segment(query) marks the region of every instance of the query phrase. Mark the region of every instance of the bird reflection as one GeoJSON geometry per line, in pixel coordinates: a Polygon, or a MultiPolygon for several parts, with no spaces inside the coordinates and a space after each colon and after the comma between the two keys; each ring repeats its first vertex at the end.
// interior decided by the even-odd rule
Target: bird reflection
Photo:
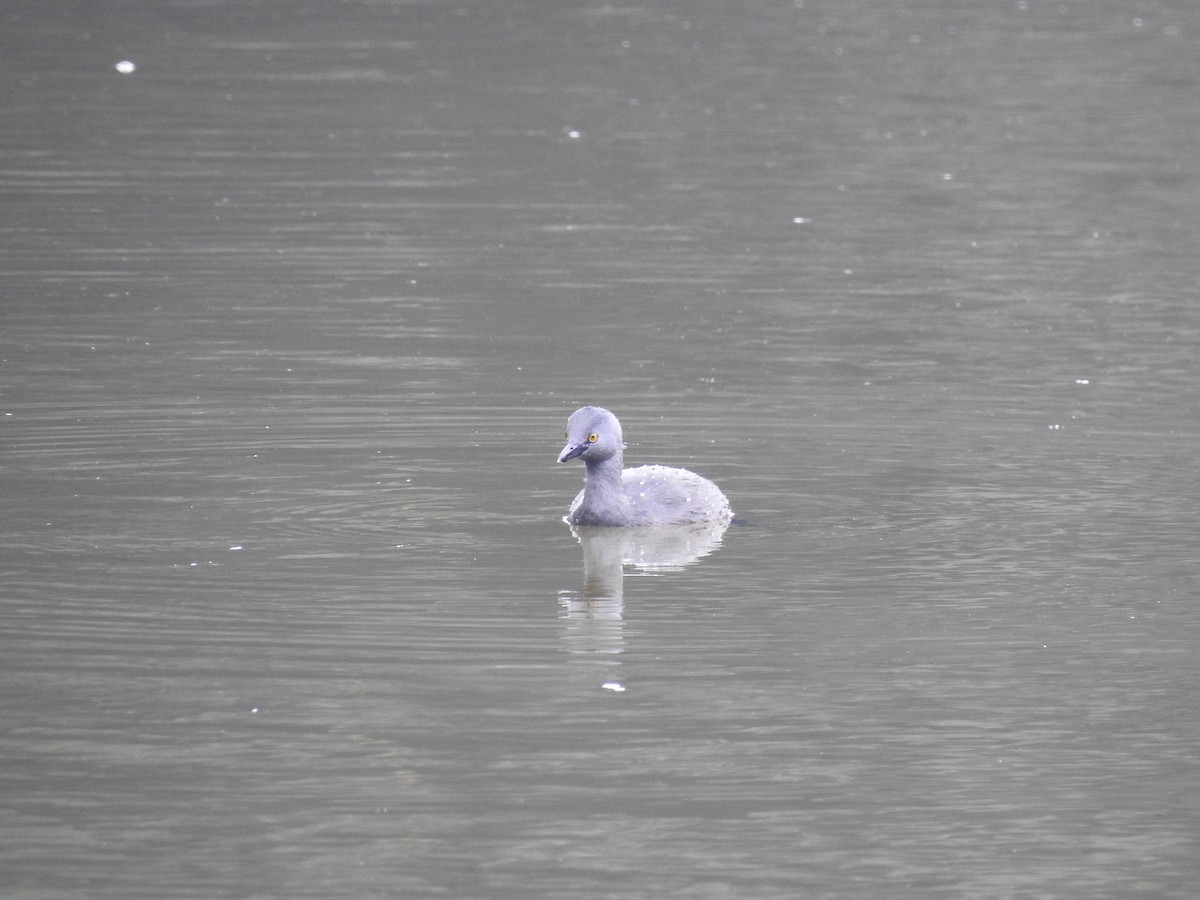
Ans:
{"type": "Polygon", "coordinates": [[[583,585],[580,591],[568,590],[559,592],[564,648],[569,653],[587,656],[600,665],[612,667],[604,687],[611,690],[624,690],[623,686],[616,678],[619,662],[616,658],[624,650],[623,583],[626,565],[639,574],[658,574],[681,570],[713,552],[720,546],[728,522],[715,521],[689,524],[616,528],[571,526],[572,533],[583,548],[583,585]]]}

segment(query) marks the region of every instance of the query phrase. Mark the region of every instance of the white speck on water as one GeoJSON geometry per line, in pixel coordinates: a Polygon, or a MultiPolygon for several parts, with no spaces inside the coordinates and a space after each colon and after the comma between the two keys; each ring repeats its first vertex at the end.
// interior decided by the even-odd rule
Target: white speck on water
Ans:
{"type": "Polygon", "coordinates": [[[116,63],[115,67],[118,72],[122,74],[130,74],[136,71],[136,64],[129,60],[123,60],[116,63]]]}
{"type": "Polygon", "coordinates": [[[601,685],[601,689],[616,692],[624,692],[626,689],[624,685],[618,682],[606,682],[601,685]]]}
{"type": "Polygon", "coordinates": [[[1075,378],[1075,383],[1079,385],[1086,385],[1090,384],[1090,379],[1084,378],[1075,378]]]}

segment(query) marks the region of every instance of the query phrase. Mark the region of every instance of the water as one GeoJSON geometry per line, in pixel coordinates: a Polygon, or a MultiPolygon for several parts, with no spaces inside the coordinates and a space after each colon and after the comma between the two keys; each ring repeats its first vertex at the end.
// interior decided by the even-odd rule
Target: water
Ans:
{"type": "Polygon", "coordinates": [[[9,9],[0,36],[4,91],[2,318],[0,322],[0,878],[9,897],[1038,897],[1191,897],[1200,872],[1197,564],[1198,172],[1196,13],[1168,6],[1000,4],[978,9],[934,3],[689,5],[180,3],[9,9]],[[630,439],[629,465],[668,461],[712,476],[748,524],[672,546],[581,543],[560,520],[581,475],[555,463],[565,415],[586,402],[617,409],[630,439]]]}

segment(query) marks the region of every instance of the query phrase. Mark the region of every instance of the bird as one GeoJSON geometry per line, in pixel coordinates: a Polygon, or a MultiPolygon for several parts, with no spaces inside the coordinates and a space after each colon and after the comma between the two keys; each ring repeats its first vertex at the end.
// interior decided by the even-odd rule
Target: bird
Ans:
{"type": "Polygon", "coordinates": [[[624,442],[620,422],[612,412],[599,406],[585,406],[572,413],[567,422],[566,445],[558,457],[559,464],[578,458],[585,463],[584,487],[573,500],[563,521],[580,526],[637,526],[670,525],[700,522],[729,522],[733,515],[728,499],[712,481],[686,469],[661,465],[648,465],[623,469],[624,442]]]}

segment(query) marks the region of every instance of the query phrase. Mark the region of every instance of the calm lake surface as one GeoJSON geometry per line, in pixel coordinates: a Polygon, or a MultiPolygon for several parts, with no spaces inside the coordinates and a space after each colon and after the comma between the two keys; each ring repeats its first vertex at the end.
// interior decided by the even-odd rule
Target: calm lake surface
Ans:
{"type": "Polygon", "coordinates": [[[253,2],[8,4],[0,16],[0,108],[0,880],[5,898],[361,898],[1190,898],[1200,882],[1200,154],[1200,11],[1184,3],[718,2],[253,2]],[[561,521],[582,467],[556,464],[567,414],[591,402],[622,416],[630,462],[687,465],[719,482],[741,519],[726,531],[574,533],[561,521]]]}

